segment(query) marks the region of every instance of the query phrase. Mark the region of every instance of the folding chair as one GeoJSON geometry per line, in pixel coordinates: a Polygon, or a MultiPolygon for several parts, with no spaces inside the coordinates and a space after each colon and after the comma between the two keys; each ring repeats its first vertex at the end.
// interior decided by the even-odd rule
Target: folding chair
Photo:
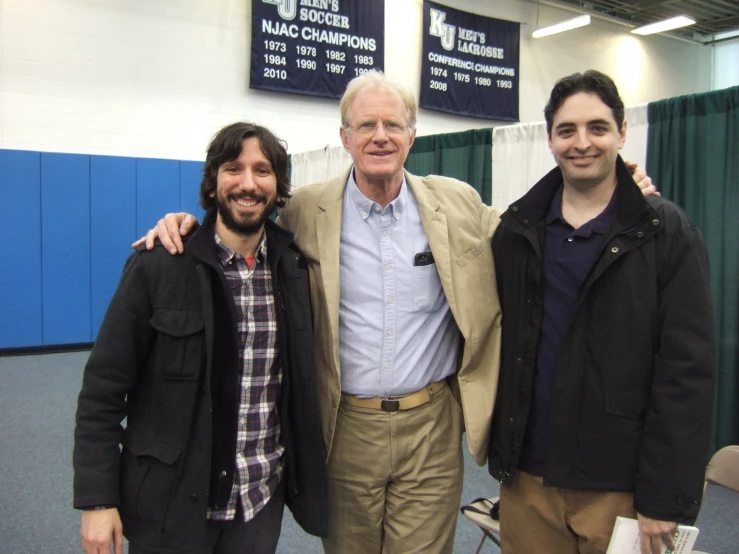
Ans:
{"type": "Polygon", "coordinates": [[[490,539],[500,548],[500,526],[498,518],[499,497],[493,497],[491,498],[477,498],[472,503],[462,506],[460,510],[466,519],[479,527],[483,533],[474,554],[479,554],[486,538],[490,539]]]}
{"type": "Polygon", "coordinates": [[[707,468],[705,479],[706,485],[709,483],[723,486],[739,493],[739,446],[735,445],[731,445],[723,448],[716,452],[712,457],[707,468]]]}
{"type": "MultiPolygon", "coordinates": [[[[707,467],[704,486],[704,492],[709,483],[713,485],[719,485],[739,493],[739,446],[735,445],[731,445],[723,448],[716,452],[712,457],[707,467]]],[[[707,554],[700,551],[693,551],[692,554],[707,554]]]]}

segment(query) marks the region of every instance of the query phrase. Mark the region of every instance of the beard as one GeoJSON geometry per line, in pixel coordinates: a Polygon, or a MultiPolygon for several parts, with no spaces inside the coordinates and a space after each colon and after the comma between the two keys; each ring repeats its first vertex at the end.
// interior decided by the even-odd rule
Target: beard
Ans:
{"type": "Polygon", "coordinates": [[[264,204],[263,210],[259,213],[249,215],[243,214],[236,214],[229,208],[228,201],[250,199],[259,202],[264,202],[267,200],[265,196],[257,194],[243,194],[237,195],[233,194],[223,198],[217,193],[214,198],[216,208],[222,222],[226,228],[237,234],[245,236],[251,236],[261,232],[266,221],[276,208],[276,196],[264,204]]]}

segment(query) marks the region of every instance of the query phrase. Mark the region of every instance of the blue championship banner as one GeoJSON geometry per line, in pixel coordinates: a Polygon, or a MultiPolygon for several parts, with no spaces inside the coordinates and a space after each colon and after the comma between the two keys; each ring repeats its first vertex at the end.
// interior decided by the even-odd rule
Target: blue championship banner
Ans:
{"type": "Polygon", "coordinates": [[[519,82],[518,77],[520,24],[481,16],[454,9],[427,0],[423,2],[424,15],[423,51],[420,102],[422,108],[494,120],[519,121],[519,82]]]}
{"type": "Polygon", "coordinates": [[[252,31],[250,88],[335,98],[341,97],[349,80],[373,68],[384,70],[384,0],[252,0],[252,31]]]}

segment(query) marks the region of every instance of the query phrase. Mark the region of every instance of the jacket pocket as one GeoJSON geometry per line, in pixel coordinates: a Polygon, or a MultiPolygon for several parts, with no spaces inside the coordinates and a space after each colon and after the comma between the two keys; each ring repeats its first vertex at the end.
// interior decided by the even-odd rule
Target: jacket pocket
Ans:
{"type": "Polygon", "coordinates": [[[483,237],[478,244],[464,254],[458,257],[456,261],[459,267],[464,267],[478,258],[486,249],[491,251],[491,246],[489,241],[483,237]]]}
{"type": "Polygon", "coordinates": [[[175,465],[181,454],[182,449],[162,442],[127,428],[123,435],[122,442],[123,448],[121,456],[121,498],[124,510],[141,519],[159,524],[164,518],[176,472],[175,465]]]}
{"type": "Polygon", "coordinates": [[[165,308],[160,308],[155,309],[149,324],[158,331],[157,341],[155,346],[154,369],[156,374],[166,379],[191,380],[198,380],[202,366],[204,318],[202,313],[196,311],[165,308]]]}
{"type": "Polygon", "coordinates": [[[645,414],[647,391],[638,389],[616,390],[612,389],[605,391],[605,411],[609,414],[626,418],[638,421],[642,420],[645,414]]]}

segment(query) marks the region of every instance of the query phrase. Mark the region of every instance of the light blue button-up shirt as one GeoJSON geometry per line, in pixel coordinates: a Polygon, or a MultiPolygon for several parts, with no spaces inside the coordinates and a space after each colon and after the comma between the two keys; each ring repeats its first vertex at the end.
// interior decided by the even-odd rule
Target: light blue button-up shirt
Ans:
{"type": "Polygon", "coordinates": [[[431,252],[421,222],[416,199],[404,179],[398,197],[385,208],[364,196],[357,186],[351,171],[344,194],[340,250],[340,283],[339,334],[342,391],[360,397],[385,397],[411,393],[454,374],[460,341],[460,334],[444,294],[435,264],[417,266],[413,263],[417,254],[431,252]]]}

